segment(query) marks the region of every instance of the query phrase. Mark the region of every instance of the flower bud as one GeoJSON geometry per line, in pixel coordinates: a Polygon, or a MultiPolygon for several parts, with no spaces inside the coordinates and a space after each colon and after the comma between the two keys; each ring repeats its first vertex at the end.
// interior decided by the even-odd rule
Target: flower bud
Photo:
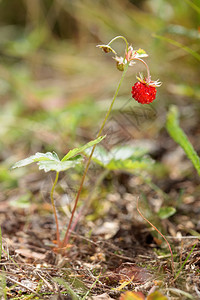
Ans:
{"type": "Polygon", "coordinates": [[[116,54],[115,50],[113,49],[108,45],[97,45],[96,47],[101,48],[105,53],[114,52],[112,53],[116,54]]]}
{"type": "Polygon", "coordinates": [[[116,56],[112,58],[117,62],[116,66],[117,64],[117,69],[121,71],[124,71],[125,66],[127,62],[126,59],[125,59],[122,57],[121,57],[116,56]]]}
{"type": "Polygon", "coordinates": [[[118,70],[120,71],[124,71],[125,64],[122,62],[123,63],[117,62],[116,65],[118,70]]]}

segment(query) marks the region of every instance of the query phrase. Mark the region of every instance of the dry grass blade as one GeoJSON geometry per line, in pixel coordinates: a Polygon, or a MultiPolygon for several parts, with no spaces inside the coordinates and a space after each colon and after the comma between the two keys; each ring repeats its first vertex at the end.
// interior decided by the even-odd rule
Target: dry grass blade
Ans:
{"type": "Polygon", "coordinates": [[[9,280],[13,283],[18,285],[24,288],[25,289],[26,289],[32,293],[38,296],[39,298],[40,296],[40,295],[32,289],[28,287],[27,286],[22,284],[22,283],[19,282],[14,279],[12,279],[12,278],[7,276],[7,280],[9,280]]]}

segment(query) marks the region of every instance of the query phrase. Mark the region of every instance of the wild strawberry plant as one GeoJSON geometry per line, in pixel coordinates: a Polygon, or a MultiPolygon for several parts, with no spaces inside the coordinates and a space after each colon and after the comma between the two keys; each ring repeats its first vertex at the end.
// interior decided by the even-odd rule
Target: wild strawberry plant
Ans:
{"type": "MultiPolygon", "coordinates": [[[[57,244],[59,249],[63,249],[67,246],[70,236],[70,234],[73,224],[72,224],[74,216],[87,172],[89,168],[96,146],[105,136],[101,136],[106,123],[109,117],[123,81],[129,67],[132,67],[137,61],[142,63],[146,66],[147,74],[143,79],[143,76],[137,77],[138,82],[135,83],[132,88],[132,97],[141,104],[150,104],[156,97],[156,88],[162,84],[158,81],[152,81],[148,64],[142,59],[148,56],[146,52],[142,49],[134,50],[132,46],[128,44],[127,40],[122,36],[117,36],[111,40],[107,45],[98,45],[97,47],[102,49],[106,53],[110,53],[114,54],[114,59],[117,65],[117,69],[123,72],[120,80],[118,84],[109,108],[98,133],[96,139],[79,148],[71,150],[60,160],[55,152],[38,153],[16,163],[12,168],[22,167],[30,164],[36,162],[41,170],[42,168],[45,172],[56,171],[56,175],[51,192],[51,200],[55,218],[57,230],[57,244]],[[74,204],[68,226],[63,241],[60,240],[60,233],[57,215],[53,196],[54,190],[58,180],[59,172],[64,171],[70,168],[74,167],[82,162],[82,157],[79,155],[89,147],[92,147],[81,181],[80,185],[74,204]],[[123,56],[118,56],[116,51],[110,46],[114,42],[119,39],[123,40],[125,43],[125,50],[123,56]]],[[[137,160],[135,164],[136,166],[139,162],[137,160]]]]}

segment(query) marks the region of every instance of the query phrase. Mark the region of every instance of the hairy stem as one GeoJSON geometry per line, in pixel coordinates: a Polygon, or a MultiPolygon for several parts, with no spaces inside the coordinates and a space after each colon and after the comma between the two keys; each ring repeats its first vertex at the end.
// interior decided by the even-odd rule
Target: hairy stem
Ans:
{"type": "MultiPolygon", "coordinates": [[[[70,230],[74,215],[78,202],[83,186],[84,181],[93,155],[96,145],[94,145],[92,149],[91,153],[88,159],[80,185],[75,201],[75,203],[72,211],[70,220],[65,234],[64,239],[62,243],[62,247],[66,247],[70,236],[70,230]]],[[[116,90],[109,108],[107,112],[101,127],[98,133],[97,138],[100,136],[108,119],[115,101],[124,78],[126,73],[128,69],[128,64],[126,64],[125,68],[116,90]]]]}
{"type": "Polygon", "coordinates": [[[171,260],[172,270],[172,274],[174,274],[174,264],[173,255],[170,244],[169,243],[165,237],[152,223],[144,217],[142,213],[140,212],[139,207],[139,202],[138,204],[139,200],[138,202],[139,199],[137,199],[137,210],[141,217],[155,229],[163,238],[166,242],[168,246],[169,250],[171,254],[171,260]]]}
{"type": "Polygon", "coordinates": [[[56,172],[56,176],[51,190],[50,196],[53,209],[54,217],[55,217],[56,227],[56,233],[57,241],[57,245],[59,248],[61,244],[60,239],[59,225],[58,220],[55,204],[53,196],[55,188],[56,185],[58,180],[59,174],[59,172],[56,172]]]}

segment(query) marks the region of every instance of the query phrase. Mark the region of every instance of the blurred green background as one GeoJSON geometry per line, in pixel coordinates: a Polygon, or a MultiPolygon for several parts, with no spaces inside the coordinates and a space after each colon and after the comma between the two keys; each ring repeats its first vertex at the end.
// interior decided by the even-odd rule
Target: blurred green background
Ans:
{"type": "MultiPolygon", "coordinates": [[[[165,133],[164,128],[166,113],[170,104],[178,105],[182,115],[183,127],[187,134],[195,135],[196,150],[200,150],[200,143],[198,126],[200,93],[199,80],[200,42],[200,9],[199,0],[78,0],[0,0],[0,9],[0,139],[0,186],[6,191],[17,186],[18,179],[26,170],[11,173],[8,169],[14,162],[38,151],[42,152],[55,150],[59,155],[64,155],[69,149],[94,138],[102,120],[121,75],[117,69],[111,55],[105,55],[95,45],[102,43],[107,43],[114,37],[122,34],[135,49],[142,48],[150,55],[147,59],[153,80],[159,79],[164,83],[158,92],[158,96],[152,107],[156,112],[156,119],[140,121],[140,131],[133,126],[130,128],[133,139],[147,138],[156,139],[161,143],[159,137],[165,133]]],[[[135,83],[138,73],[145,70],[141,64],[137,63],[134,68],[130,69],[121,89],[119,97],[114,109],[114,113],[117,118],[117,111],[130,99],[129,105],[133,107],[138,106],[131,97],[131,87],[135,83]]],[[[122,56],[124,52],[124,42],[116,42],[113,46],[122,56]]]]}

